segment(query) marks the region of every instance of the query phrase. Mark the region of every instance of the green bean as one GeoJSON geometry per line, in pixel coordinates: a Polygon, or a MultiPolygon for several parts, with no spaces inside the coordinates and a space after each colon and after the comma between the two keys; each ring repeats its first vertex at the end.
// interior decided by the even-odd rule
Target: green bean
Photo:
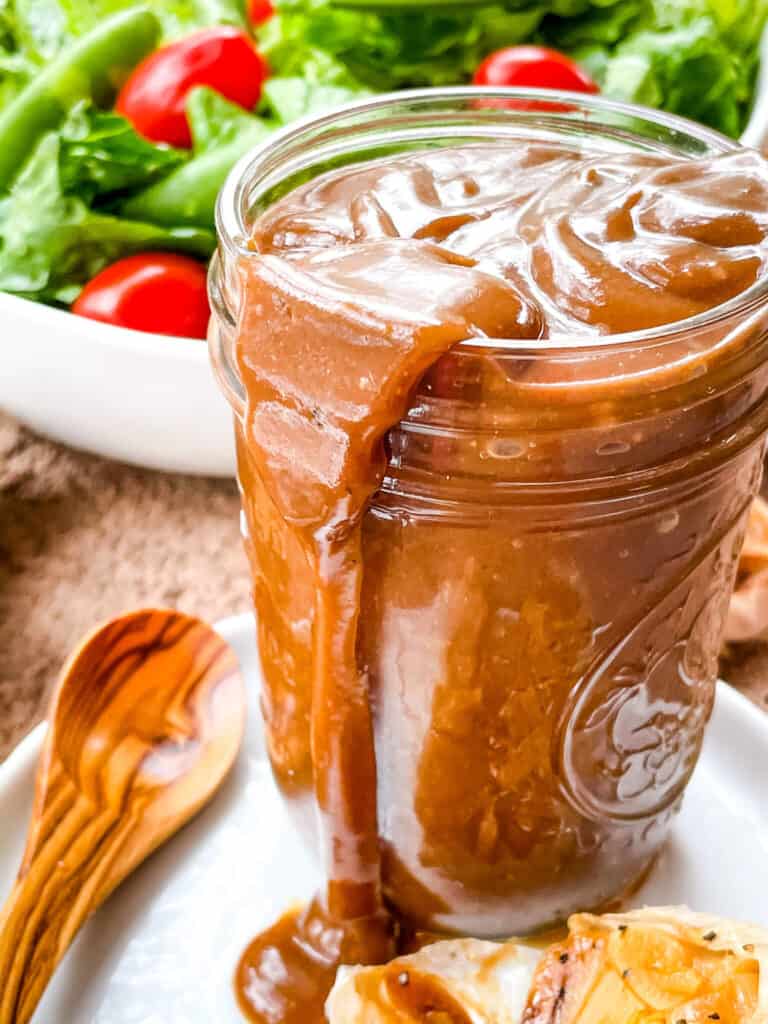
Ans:
{"type": "Polygon", "coordinates": [[[195,157],[159,181],[127,200],[121,207],[121,213],[127,217],[169,226],[180,225],[213,227],[217,196],[229,172],[239,158],[270,133],[269,127],[256,123],[254,127],[243,132],[233,141],[195,157]]]}
{"type": "Polygon", "coordinates": [[[101,104],[110,102],[124,79],[137,63],[156,46],[160,32],[160,24],[152,12],[143,8],[135,8],[108,19],[64,51],[46,68],[41,71],[0,115],[0,191],[7,188],[41,136],[61,124],[69,110],[79,99],[90,98],[101,104]]]}

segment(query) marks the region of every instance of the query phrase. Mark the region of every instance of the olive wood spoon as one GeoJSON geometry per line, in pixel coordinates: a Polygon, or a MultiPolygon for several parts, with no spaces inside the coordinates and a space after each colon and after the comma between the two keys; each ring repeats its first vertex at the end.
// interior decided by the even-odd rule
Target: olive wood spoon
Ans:
{"type": "Polygon", "coordinates": [[[169,610],[144,610],[119,617],[92,633],[65,665],[52,699],[47,733],[37,773],[35,800],[25,853],[12,893],[0,915],[0,1024],[27,1024],[55,969],[86,919],[148,855],[180,828],[212,797],[233,764],[242,740],[245,718],[245,691],[234,652],[214,630],[197,619],[169,610]]]}

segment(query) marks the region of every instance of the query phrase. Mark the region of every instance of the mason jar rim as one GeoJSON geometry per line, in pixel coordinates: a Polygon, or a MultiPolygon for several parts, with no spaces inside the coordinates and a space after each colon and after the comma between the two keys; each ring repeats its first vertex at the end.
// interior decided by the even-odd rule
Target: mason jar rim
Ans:
{"type": "MultiPolygon", "coordinates": [[[[311,144],[318,132],[337,130],[344,137],[354,136],[360,118],[405,105],[426,109],[437,101],[518,101],[519,109],[500,108],[498,102],[492,108],[496,116],[509,116],[509,124],[520,122],[520,114],[537,114],[536,120],[528,119],[534,130],[544,125],[554,131],[583,124],[594,129],[611,127],[609,123],[589,122],[589,114],[615,115],[667,130],[674,136],[686,137],[718,154],[748,150],[741,143],[688,118],[643,106],[609,99],[601,95],[540,88],[456,86],[392,92],[344,104],[320,115],[310,115],[277,131],[247,152],[232,168],[217,199],[216,224],[219,240],[231,258],[255,255],[245,244],[249,233],[246,217],[251,206],[250,191],[254,178],[273,155],[287,154],[307,141],[309,148],[293,170],[294,174],[316,162],[311,144]],[[541,109],[544,102],[565,109],[541,109]],[[573,113],[586,115],[576,120],[573,113]]],[[[586,353],[593,350],[607,356],[611,350],[676,341],[686,334],[713,327],[738,315],[750,316],[768,296],[768,273],[764,275],[746,290],[707,311],[657,327],[600,336],[554,336],[536,347],[548,355],[578,351],[586,353]]],[[[529,339],[469,339],[458,344],[510,352],[531,351],[529,339]]],[[[661,142],[615,125],[616,136],[630,144],[661,142]]],[[[460,134],[461,126],[455,125],[439,133],[447,139],[460,134]]],[[[666,144],[666,148],[686,160],[689,155],[666,144]]],[[[354,145],[339,151],[354,155],[354,145]]],[[[410,112],[418,116],[418,108],[410,112]]]]}

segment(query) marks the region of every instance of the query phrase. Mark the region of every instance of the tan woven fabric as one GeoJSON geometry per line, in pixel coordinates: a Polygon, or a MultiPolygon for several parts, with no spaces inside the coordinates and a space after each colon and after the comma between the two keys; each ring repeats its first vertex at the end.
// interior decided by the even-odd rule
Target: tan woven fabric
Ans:
{"type": "Polygon", "coordinates": [[[0,413],[0,760],[43,713],[45,697],[68,653],[95,624],[119,612],[144,605],[170,605],[212,621],[249,608],[249,589],[245,557],[241,548],[238,523],[239,503],[234,483],[159,475],[73,452],[35,438],[0,413]]]}

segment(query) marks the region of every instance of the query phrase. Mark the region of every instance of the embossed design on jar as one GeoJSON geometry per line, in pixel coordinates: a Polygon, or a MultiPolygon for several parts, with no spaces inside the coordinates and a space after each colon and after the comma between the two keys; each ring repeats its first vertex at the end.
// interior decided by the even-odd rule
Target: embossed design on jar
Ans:
{"type": "Polygon", "coordinates": [[[588,688],[591,695],[599,689],[602,697],[596,707],[588,699],[582,701],[571,725],[563,750],[563,778],[583,813],[589,817],[631,820],[658,814],[673,802],[687,782],[698,752],[710,704],[705,689],[687,677],[683,666],[687,640],[680,640],[646,666],[623,664],[614,672],[592,678],[588,688]],[[581,781],[589,778],[588,786],[581,781]]]}
{"type": "Polygon", "coordinates": [[[741,533],[737,528],[741,513],[718,532],[707,556],[698,558],[688,574],[656,602],[655,606],[616,642],[579,681],[561,719],[558,747],[559,771],[565,796],[579,812],[594,820],[634,821],[655,817],[671,807],[683,792],[696,763],[713,701],[719,648],[741,533]]]}

